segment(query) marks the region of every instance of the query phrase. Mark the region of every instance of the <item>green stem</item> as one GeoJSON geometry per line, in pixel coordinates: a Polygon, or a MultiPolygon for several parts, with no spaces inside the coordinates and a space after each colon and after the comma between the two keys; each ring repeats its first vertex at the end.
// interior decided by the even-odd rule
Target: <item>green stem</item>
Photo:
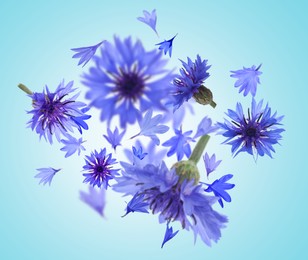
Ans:
{"type": "Polygon", "coordinates": [[[212,100],[210,103],[210,106],[214,108],[215,108],[217,104],[212,100]]]}
{"type": "Polygon", "coordinates": [[[210,136],[209,135],[205,135],[201,137],[197,143],[189,159],[189,160],[194,162],[196,165],[200,159],[203,152],[210,138],[210,136]]]}
{"type": "Polygon", "coordinates": [[[24,85],[20,83],[18,86],[18,87],[26,93],[30,95],[31,95],[34,93],[24,85]]]}

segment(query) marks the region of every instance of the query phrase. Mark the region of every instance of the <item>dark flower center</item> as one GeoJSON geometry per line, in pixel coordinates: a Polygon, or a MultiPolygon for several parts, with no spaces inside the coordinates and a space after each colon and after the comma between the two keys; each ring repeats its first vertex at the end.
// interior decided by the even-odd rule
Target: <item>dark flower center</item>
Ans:
{"type": "Polygon", "coordinates": [[[121,77],[117,80],[116,87],[117,85],[117,90],[120,94],[120,98],[125,98],[134,100],[138,99],[143,92],[144,86],[144,82],[142,78],[137,74],[134,72],[130,72],[128,73],[122,72],[121,77]]]}
{"type": "Polygon", "coordinates": [[[253,127],[248,127],[245,131],[245,135],[249,137],[256,137],[257,130],[253,127]]]}
{"type": "Polygon", "coordinates": [[[96,167],[96,171],[99,173],[103,173],[104,171],[104,167],[100,165],[96,167]]]}

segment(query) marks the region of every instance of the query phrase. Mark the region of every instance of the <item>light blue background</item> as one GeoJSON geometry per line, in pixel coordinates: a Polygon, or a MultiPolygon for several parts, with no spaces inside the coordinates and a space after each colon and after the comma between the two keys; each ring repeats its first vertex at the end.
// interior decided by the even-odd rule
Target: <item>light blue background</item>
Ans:
{"type": "MultiPolygon", "coordinates": [[[[203,1],[64,1],[1,1],[0,8],[1,124],[0,239],[0,259],[242,259],[308,259],[307,246],[307,192],[308,174],[306,154],[307,140],[307,91],[307,7],[303,1],[203,1]],[[224,160],[217,174],[233,173],[236,187],[231,193],[233,201],[220,211],[228,216],[230,221],[219,242],[209,248],[199,240],[193,245],[193,233],[182,231],[161,250],[160,246],[165,229],[165,225],[159,225],[156,216],[134,214],[122,219],[124,200],[109,190],[105,220],[78,200],[79,189],[85,189],[81,172],[83,161],[81,157],[74,156],[65,160],[59,145],[50,146],[24,126],[30,118],[24,111],[31,109],[30,100],[16,87],[20,81],[36,91],[41,91],[45,83],[54,89],[62,79],[74,80],[78,87],[82,68],[76,66],[77,60],[73,60],[70,48],[91,45],[105,39],[111,40],[114,33],[122,37],[132,35],[141,39],[148,48],[161,40],[170,38],[177,33],[170,65],[179,66],[178,58],[194,57],[198,53],[212,65],[208,86],[212,89],[218,106],[215,111],[199,106],[195,116],[202,118],[208,111],[216,120],[220,120],[227,108],[233,108],[238,100],[249,105],[249,98],[243,98],[233,87],[234,80],[229,77],[229,71],[263,62],[261,84],[258,90],[257,99],[264,98],[280,114],[287,115],[283,121],[286,131],[274,159],[260,158],[256,164],[250,156],[244,154],[232,159],[230,155],[230,147],[220,145],[221,139],[214,137],[208,148],[210,153],[214,152],[224,160]],[[50,187],[38,185],[38,180],[33,178],[36,173],[35,169],[49,166],[63,168],[50,187]],[[157,9],[159,38],[145,25],[136,20],[144,9],[149,10],[157,9]]],[[[105,126],[99,123],[95,115],[90,122],[91,131],[87,135],[96,145],[105,144],[102,136],[105,126]]]]}

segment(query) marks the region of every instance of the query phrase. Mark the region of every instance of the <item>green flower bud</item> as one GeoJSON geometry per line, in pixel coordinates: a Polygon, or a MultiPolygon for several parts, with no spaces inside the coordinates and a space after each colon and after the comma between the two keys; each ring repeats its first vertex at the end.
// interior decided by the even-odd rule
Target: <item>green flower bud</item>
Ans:
{"type": "Polygon", "coordinates": [[[197,185],[200,179],[200,176],[196,163],[190,160],[186,160],[188,161],[181,161],[174,164],[172,168],[175,168],[176,172],[176,173],[179,177],[179,183],[181,183],[185,180],[190,180],[194,179],[194,184],[197,185]]]}
{"type": "Polygon", "coordinates": [[[209,104],[214,108],[216,107],[216,103],[213,100],[213,95],[210,89],[206,88],[206,87],[202,85],[198,88],[198,92],[196,92],[193,96],[197,103],[204,105],[208,105],[209,104]]]}

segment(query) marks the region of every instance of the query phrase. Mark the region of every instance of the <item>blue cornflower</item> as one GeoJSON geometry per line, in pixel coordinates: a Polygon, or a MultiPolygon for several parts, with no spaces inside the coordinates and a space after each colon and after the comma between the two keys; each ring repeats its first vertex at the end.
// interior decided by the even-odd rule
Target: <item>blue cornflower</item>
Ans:
{"type": "Polygon", "coordinates": [[[117,115],[119,116],[121,128],[125,128],[127,124],[132,124],[142,117],[142,113],[151,108],[161,110],[165,110],[164,104],[169,100],[170,86],[171,88],[172,72],[168,73],[164,67],[168,61],[162,59],[162,55],[158,50],[146,51],[140,41],[133,43],[130,36],[123,41],[116,37],[114,39],[115,43],[106,42],[101,48],[102,56],[94,56],[96,67],[90,68],[89,73],[84,75],[83,82],[89,89],[85,97],[91,101],[90,105],[101,109],[101,120],[110,122],[113,117],[117,115]]]}
{"type": "Polygon", "coordinates": [[[149,109],[141,120],[138,120],[140,131],[138,134],[132,137],[133,138],[140,135],[150,137],[155,144],[157,145],[161,144],[159,138],[155,135],[159,134],[162,134],[168,131],[170,127],[163,125],[160,124],[163,118],[162,114],[157,115],[152,118],[153,113],[153,109],[149,109]]]}
{"type": "Polygon", "coordinates": [[[266,154],[272,158],[271,152],[275,152],[273,145],[278,143],[278,141],[282,138],[281,133],[285,130],[280,127],[280,122],[283,118],[283,116],[277,117],[276,112],[272,115],[271,110],[267,103],[266,108],[262,108],[263,102],[263,99],[257,104],[253,98],[251,106],[251,112],[248,108],[248,117],[246,118],[243,112],[242,104],[238,103],[237,102],[236,111],[230,110],[225,114],[230,117],[231,121],[230,123],[227,119],[224,123],[218,123],[222,130],[222,135],[227,138],[224,143],[230,144],[232,153],[236,156],[239,152],[247,152],[252,155],[256,154],[262,156],[266,154]]]}
{"type": "Polygon", "coordinates": [[[173,229],[171,226],[169,229],[169,222],[167,222],[165,234],[164,239],[162,243],[161,248],[163,248],[164,244],[168,241],[172,239],[179,231],[180,230],[178,230],[174,232],[173,233],[173,229]]]}
{"type": "Polygon", "coordinates": [[[78,151],[78,155],[80,155],[81,151],[82,150],[86,150],[82,145],[85,141],[82,140],[82,138],[77,139],[69,135],[67,135],[67,140],[61,139],[61,141],[65,146],[59,150],[64,151],[66,152],[65,157],[66,158],[72,155],[76,152],[78,151]]]}
{"type": "Polygon", "coordinates": [[[167,154],[168,158],[169,157],[176,153],[177,155],[177,160],[179,161],[183,158],[184,154],[185,154],[187,158],[191,155],[191,151],[190,142],[194,141],[194,139],[190,137],[193,131],[189,131],[182,133],[182,128],[179,129],[181,130],[174,129],[176,135],[167,141],[162,144],[162,146],[166,146],[166,147],[170,146],[170,148],[167,154]]]}
{"type": "Polygon", "coordinates": [[[239,89],[239,93],[243,91],[244,96],[246,96],[249,92],[254,96],[256,95],[257,85],[261,83],[260,82],[259,76],[263,73],[259,70],[262,64],[261,64],[256,68],[255,64],[250,68],[245,68],[244,66],[242,70],[231,71],[233,74],[230,75],[230,77],[237,78],[237,80],[234,85],[234,87],[240,87],[239,89]]]}
{"type": "Polygon", "coordinates": [[[144,158],[148,153],[143,153],[142,145],[141,147],[140,145],[138,150],[133,146],[132,148],[134,156],[138,158],[140,159],[138,160],[143,160],[144,158]]]}
{"type": "Polygon", "coordinates": [[[46,85],[46,90],[41,93],[34,93],[28,96],[32,97],[34,109],[27,113],[33,114],[33,116],[29,123],[33,131],[35,129],[41,138],[42,136],[52,144],[52,137],[55,136],[60,143],[61,135],[66,137],[69,132],[74,132],[73,128],[79,129],[81,127],[87,128],[87,125],[84,121],[82,125],[75,119],[83,116],[88,117],[83,111],[86,104],[81,102],[76,101],[78,94],[70,98],[66,97],[71,93],[75,91],[73,88],[73,81],[69,82],[65,87],[64,81],[62,81],[54,93],[50,92],[46,85]]]}
{"type": "Polygon", "coordinates": [[[87,164],[82,168],[88,173],[84,173],[85,178],[84,183],[88,183],[94,187],[97,186],[100,188],[103,185],[105,189],[107,189],[109,180],[114,178],[118,173],[117,173],[119,169],[113,169],[112,166],[113,165],[117,163],[115,159],[113,159],[111,154],[106,155],[106,150],[105,148],[98,152],[96,150],[92,152],[90,156],[86,156],[85,163],[87,164]]]}
{"type": "Polygon", "coordinates": [[[209,153],[205,153],[205,154],[203,158],[207,174],[208,177],[210,173],[216,170],[217,166],[218,167],[222,160],[217,160],[216,162],[216,156],[214,153],[210,158],[208,154],[209,153]]]}
{"type": "Polygon", "coordinates": [[[107,131],[107,135],[103,135],[107,141],[111,144],[113,149],[116,150],[116,147],[120,145],[123,137],[126,131],[124,130],[123,132],[119,133],[119,131],[117,127],[115,127],[115,129],[112,133],[111,131],[108,127],[107,131]]]}
{"type": "Polygon", "coordinates": [[[211,245],[211,241],[217,241],[221,235],[220,229],[224,227],[227,221],[226,217],[213,210],[212,206],[218,199],[212,196],[206,196],[204,191],[201,185],[195,185],[193,180],[189,181],[185,180],[181,182],[174,168],[169,170],[163,161],[160,166],[149,164],[143,167],[122,162],[123,169],[122,176],[114,178],[117,183],[112,187],[115,191],[123,193],[127,195],[144,194],[144,202],[149,204],[149,208],[153,214],[159,214],[160,223],[164,222],[177,221],[181,223],[182,227],[188,230],[193,229],[196,238],[198,234],[207,245],[211,245]]]}
{"type": "Polygon", "coordinates": [[[62,169],[55,169],[50,167],[48,168],[40,168],[36,170],[39,172],[36,176],[35,174],[35,178],[39,178],[41,179],[39,183],[40,185],[42,182],[44,186],[47,182],[50,185],[56,173],[60,171],[62,169]]]}
{"type": "Polygon", "coordinates": [[[106,190],[104,189],[97,189],[90,185],[89,186],[89,191],[88,193],[81,191],[80,192],[80,200],[81,200],[88,205],[98,213],[99,215],[104,216],[104,210],[106,203],[106,190]]]}
{"type": "Polygon", "coordinates": [[[196,59],[194,63],[190,58],[187,58],[187,63],[181,60],[183,66],[180,70],[180,75],[177,75],[173,82],[175,89],[174,94],[174,110],[178,109],[183,103],[191,98],[198,93],[200,88],[204,82],[210,75],[207,70],[212,66],[207,65],[207,60],[202,61],[200,56],[198,54],[196,59]]]}
{"type": "Polygon", "coordinates": [[[148,203],[144,202],[144,194],[138,194],[136,193],[127,205],[126,210],[126,211],[125,215],[121,216],[123,217],[132,212],[132,213],[134,212],[149,213],[147,209],[149,205],[148,203]]]}
{"type": "Polygon", "coordinates": [[[74,58],[80,58],[78,65],[81,65],[83,62],[83,67],[89,62],[94,55],[99,46],[100,46],[106,41],[104,40],[93,46],[83,47],[70,49],[73,50],[71,51],[78,52],[71,57],[74,58]]]}
{"type": "Polygon", "coordinates": [[[226,201],[227,202],[231,202],[231,198],[229,194],[224,190],[228,190],[231,189],[236,185],[234,184],[226,183],[227,181],[233,177],[233,175],[231,174],[229,174],[222,177],[218,180],[216,180],[211,184],[207,184],[209,188],[205,189],[205,192],[213,192],[215,196],[219,198],[218,201],[222,208],[224,207],[222,199],[226,201]]]}
{"type": "Polygon", "coordinates": [[[157,44],[155,45],[159,45],[159,48],[158,49],[163,51],[166,56],[167,52],[169,53],[169,57],[171,57],[172,53],[172,46],[174,38],[178,35],[176,34],[174,37],[166,41],[165,39],[164,41],[157,44]]]}
{"type": "Polygon", "coordinates": [[[156,11],[155,8],[150,14],[149,12],[145,10],[143,11],[144,17],[138,17],[137,19],[142,22],[146,24],[152,28],[158,36],[158,34],[156,30],[156,24],[157,20],[156,11]]]}

